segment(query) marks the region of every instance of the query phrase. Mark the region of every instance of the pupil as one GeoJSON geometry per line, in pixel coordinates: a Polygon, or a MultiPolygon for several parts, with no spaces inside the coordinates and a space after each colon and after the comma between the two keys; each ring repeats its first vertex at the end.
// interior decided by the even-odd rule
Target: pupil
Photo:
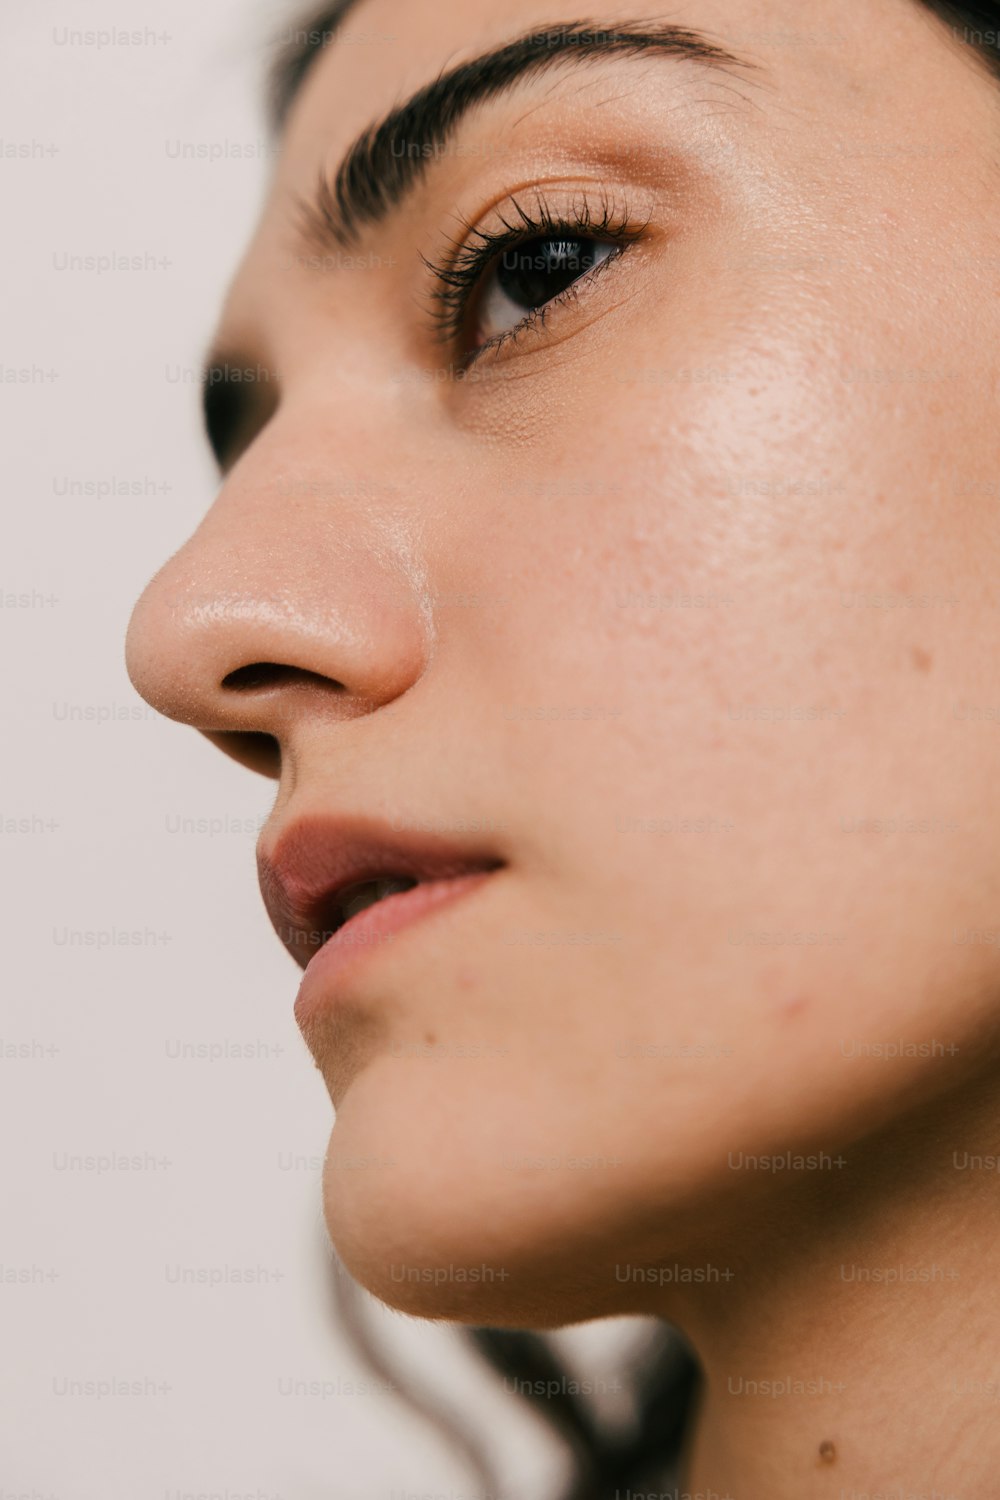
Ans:
{"type": "Polygon", "coordinates": [[[538,308],[553,299],[596,264],[597,242],[592,240],[561,240],[548,238],[529,241],[509,249],[502,255],[497,275],[498,287],[513,303],[526,309],[538,308]]]}

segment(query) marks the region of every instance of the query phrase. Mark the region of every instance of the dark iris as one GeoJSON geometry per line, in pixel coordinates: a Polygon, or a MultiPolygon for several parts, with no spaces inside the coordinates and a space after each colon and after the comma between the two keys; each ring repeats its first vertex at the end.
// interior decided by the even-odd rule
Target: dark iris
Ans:
{"type": "Polygon", "coordinates": [[[513,247],[503,253],[497,265],[496,285],[513,304],[528,310],[540,307],[557,296],[597,264],[608,247],[593,239],[562,240],[551,238],[538,238],[513,247]]]}

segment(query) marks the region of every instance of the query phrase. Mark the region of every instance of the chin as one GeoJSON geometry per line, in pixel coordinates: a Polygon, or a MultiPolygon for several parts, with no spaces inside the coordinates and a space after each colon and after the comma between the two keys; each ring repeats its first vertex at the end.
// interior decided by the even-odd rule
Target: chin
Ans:
{"type": "Polygon", "coordinates": [[[405,1314],[426,1319],[514,1328],[552,1328],[621,1312],[613,1268],[622,1251],[609,1242],[609,1226],[618,1222],[579,1174],[526,1173],[483,1166],[496,1160],[495,1146],[517,1123],[499,1112],[488,1120],[474,1114],[475,1101],[464,1096],[443,1110],[441,1094],[416,1099],[406,1091],[390,1093],[377,1065],[353,1082],[343,1101],[330,1140],[323,1177],[324,1220],[333,1249],[352,1278],[382,1303],[405,1314]]]}
{"type": "MultiPolygon", "coordinates": [[[[342,1174],[324,1177],[324,1217],[331,1244],[346,1271],[363,1288],[387,1307],[421,1319],[512,1327],[536,1327],[537,1284],[528,1296],[524,1276],[488,1234],[442,1212],[440,1190],[428,1189],[424,1202],[417,1202],[411,1189],[389,1178],[375,1190],[371,1184],[344,1185],[342,1174]]],[[[462,1215],[464,1204],[452,1205],[462,1215]]]]}

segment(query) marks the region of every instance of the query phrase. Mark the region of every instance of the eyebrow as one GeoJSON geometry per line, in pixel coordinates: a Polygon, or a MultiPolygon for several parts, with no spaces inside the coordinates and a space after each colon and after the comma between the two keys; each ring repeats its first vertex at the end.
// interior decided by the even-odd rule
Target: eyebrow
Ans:
{"type": "Polygon", "coordinates": [[[701,32],[673,25],[627,22],[601,27],[591,22],[572,22],[534,29],[505,44],[455,66],[413,94],[357,137],[334,175],[324,172],[312,198],[301,204],[309,243],[340,248],[355,246],[362,228],[379,224],[403,202],[475,106],[495,100],[525,79],[562,65],[582,66],[613,57],[636,58],[654,54],[714,67],[726,72],[734,67],[752,69],[758,66],[728,51],[701,32]]]}
{"type": "MultiPolygon", "coordinates": [[[[352,143],[333,177],[324,170],[312,198],[300,202],[305,239],[313,246],[343,248],[355,245],[363,228],[377,225],[398,209],[475,106],[498,99],[523,80],[559,66],[581,66],[615,57],[639,58],[654,54],[710,66],[727,73],[732,68],[756,70],[758,65],[727,50],[699,31],[673,25],[626,22],[605,26],[579,21],[537,28],[449,69],[363,131],[352,143]]],[[[203,379],[203,416],[207,437],[221,470],[247,433],[250,416],[247,390],[231,379],[219,353],[211,355],[203,379]]],[[[300,86],[317,53],[336,39],[336,28],[322,30],[322,42],[281,62],[284,78],[300,86]]],[[[345,4],[336,11],[338,23],[351,7],[345,4]]],[[[292,101],[290,93],[284,100],[283,119],[292,101]]]]}

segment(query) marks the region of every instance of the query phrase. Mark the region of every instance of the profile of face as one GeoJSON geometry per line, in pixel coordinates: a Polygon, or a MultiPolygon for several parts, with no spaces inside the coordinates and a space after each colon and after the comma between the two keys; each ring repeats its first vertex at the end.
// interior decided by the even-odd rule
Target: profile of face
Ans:
{"type": "Polygon", "coordinates": [[[840,1154],[859,1178],[890,1134],[972,1084],[996,1031],[995,948],[980,939],[1000,912],[998,733],[991,708],[999,577],[995,406],[1000,345],[996,97],[983,68],[915,0],[688,0],[650,18],[631,0],[604,0],[599,27],[567,0],[361,0],[308,71],[290,109],[269,201],[223,312],[214,358],[225,483],[203,522],[138,601],[128,637],[128,670],[144,698],[279,781],[259,857],[271,915],[304,965],[319,889],[378,876],[420,881],[342,928],[336,960],[315,959],[296,1011],[336,1110],[323,1192],[330,1239],[354,1277],[389,1304],[427,1316],[540,1327],[657,1307],[685,1321],[684,1291],[621,1276],[622,1264],[696,1262],[808,1214],[816,1175],[740,1172],[748,1156],[840,1154]]]}

